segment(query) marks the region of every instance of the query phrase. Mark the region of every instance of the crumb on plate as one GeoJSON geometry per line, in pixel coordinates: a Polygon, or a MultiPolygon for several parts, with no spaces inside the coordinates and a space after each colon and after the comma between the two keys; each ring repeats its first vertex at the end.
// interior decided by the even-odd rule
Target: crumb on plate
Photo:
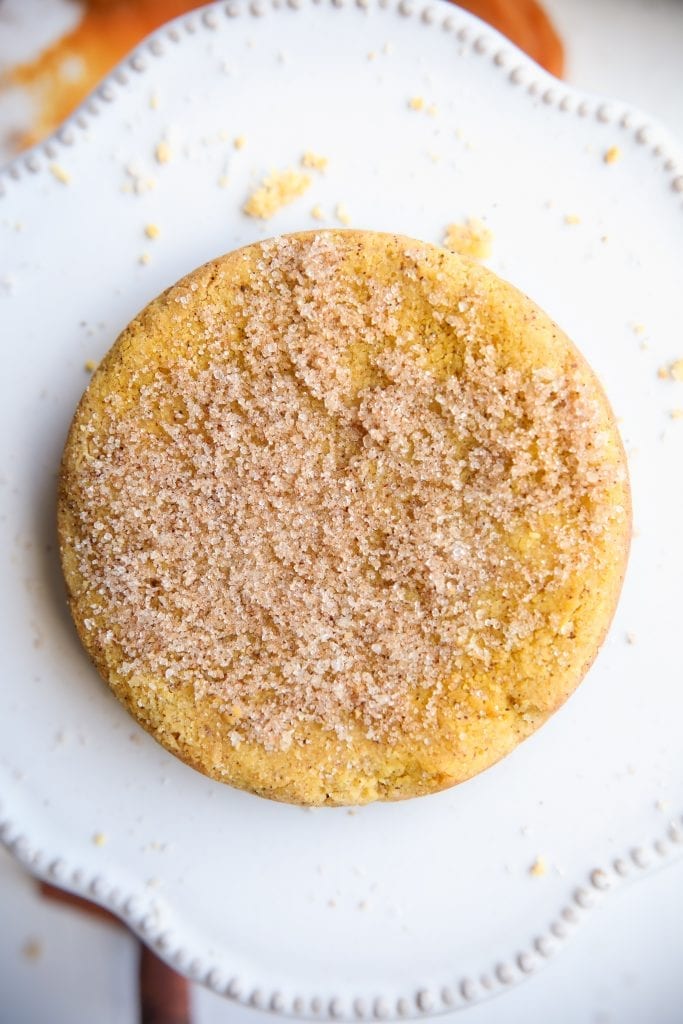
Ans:
{"type": "Polygon", "coordinates": [[[448,224],[445,230],[443,241],[444,247],[461,255],[468,256],[478,259],[487,259],[491,254],[493,235],[483,222],[476,218],[468,218],[465,222],[448,224]]]}
{"type": "Polygon", "coordinates": [[[292,169],[288,169],[280,172],[276,171],[271,172],[254,191],[247,200],[243,208],[249,216],[264,220],[268,219],[278,212],[282,207],[292,202],[303,194],[311,186],[311,179],[309,175],[292,169]]]}
{"type": "Polygon", "coordinates": [[[42,944],[37,938],[30,938],[22,945],[21,954],[27,960],[35,962],[42,956],[43,950],[42,944]]]}
{"type": "Polygon", "coordinates": [[[338,203],[335,208],[335,216],[340,223],[346,226],[350,225],[351,221],[351,217],[349,211],[344,203],[338,203]]]}
{"type": "Polygon", "coordinates": [[[301,165],[306,168],[316,170],[321,172],[325,171],[329,162],[327,157],[316,154],[310,150],[305,152],[301,160],[301,165]]]}
{"type": "Polygon", "coordinates": [[[160,164],[165,164],[171,161],[172,151],[168,142],[162,140],[155,146],[155,159],[160,164]]]}
{"type": "Polygon", "coordinates": [[[62,184],[66,185],[71,182],[71,174],[57,162],[53,162],[49,165],[49,169],[55,179],[62,184]]]}
{"type": "Polygon", "coordinates": [[[548,868],[546,859],[541,855],[539,855],[529,869],[529,874],[535,877],[542,877],[547,874],[548,868]]]}

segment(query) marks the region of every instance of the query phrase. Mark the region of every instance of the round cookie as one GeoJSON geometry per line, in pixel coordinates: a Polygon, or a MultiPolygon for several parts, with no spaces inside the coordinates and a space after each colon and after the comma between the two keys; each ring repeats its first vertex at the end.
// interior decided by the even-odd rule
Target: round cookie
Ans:
{"type": "Polygon", "coordinates": [[[93,377],[73,420],[62,463],[58,508],[61,555],[71,610],[82,642],[105,680],[138,721],[170,751],[209,776],[267,797],[303,804],[354,804],[426,794],[463,781],[500,759],[547,719],[577,687],[604,638],[622,583],[630,536],[630,499],[624,453],[611,410],[596,377],[565,335],[525,295],[472,261],[406,237],[357,231],[320,231],[287,236],[246,247],[200,267],[156,299],[123,331],[93,377]]]}

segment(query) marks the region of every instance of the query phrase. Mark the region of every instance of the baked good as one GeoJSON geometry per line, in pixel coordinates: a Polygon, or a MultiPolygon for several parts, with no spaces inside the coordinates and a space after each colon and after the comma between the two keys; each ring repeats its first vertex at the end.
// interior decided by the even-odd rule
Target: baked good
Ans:
{"type": "Polygon", "coordinates": [[[319,231],[271,239],[223,256],[194,271],[147,306],[121,334],[93,377],[72,422],[61,469],[57,525],[70,606],[82,643],[119,699],[167,749],[209,776],[265,796],[303,804],[353,804],[427,794],[469,778],[509,752],[554,712],[578,685],[604,638],[622,583],[630,536],[630,500],[624,453],[609,404],[594,374],[566,336],[533,302],[489,271],[462,256],[405,237],[358,231],[319,231]]]}

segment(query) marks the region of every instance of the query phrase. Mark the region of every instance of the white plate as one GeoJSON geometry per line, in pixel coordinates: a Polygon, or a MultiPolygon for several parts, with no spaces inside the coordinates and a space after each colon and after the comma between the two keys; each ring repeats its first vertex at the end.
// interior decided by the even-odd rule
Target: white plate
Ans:
{"type": "Polygon", "coordinates": [[[609,888],[670,859],[683,847],[681,620],[683,601],[683,425],[669,416],[683,401],[683,385],[658,379],[657,368],[683,355],[680,327],[683,165],[670,138],[633,110],[582,96],[541,72],[498,35],[448,4],[322,4],[255,0],[249,9],[222,3],[164,28],[122,65],[57,137],[16,161],[3,176],[0,221],[3,404],[0,455],[3,532],[0,595],[3,636],[0,779],[2,838],[32,871],[112,908],[176,967],[238,1000],[306,1016],[411,1017],[459,1006],[505,989],[541,965],[609,888]],[[209,781],[170,757],[137,727],[98,679],[78,643],[65,607],[54,537],[54,476],[68,423],[86,381],[84,362],[101,356],[134,313],[169,283],[215,254],[269,234],[311,227],[314,203],[330,211],[346,203],[354,226],[395,231],[438,242],[447,223],[471,215],[485,218],[495,234],[492,267],[534,296],[577,342],[605,381],[630,450],[637,536],[617,620],[590,676],[560,714],[503,762],[457,790],[407,803],[311,812],[266,802],[209,781]],[[296,165],[305,148],[329,156],[329,168],[306,195],[264,226],[240,213],[250,186],[269,169],[296,165]],[[131,162],[158,184],[140,195],[125,189],[131,162]],[[171,162],[156,165],[153,149],[164,138],[173,148],[171,162]],[[408,100],[418,94],[437,112],[410,110],[408,100]],[[544,878],[528,874],[539,854],[549,863],[544,878]],[[615,144],[622,159],[607,165],[602,154],[615,144]],[[161,228],[155,242],[143,236],[149,222],[161,228]]]}

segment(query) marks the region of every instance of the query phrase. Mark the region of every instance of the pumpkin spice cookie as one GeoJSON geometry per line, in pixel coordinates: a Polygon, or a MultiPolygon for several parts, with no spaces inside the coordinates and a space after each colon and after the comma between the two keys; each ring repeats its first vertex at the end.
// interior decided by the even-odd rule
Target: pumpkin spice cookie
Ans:
{"type": "Polygon", "coordinates": [[[62,463],[58,515],[62,559],[71,609],[82,643],[118,698],[164,747],[211,777],[271,798],[303,804],[354,804],[426,794],[465,780],[500,759],[545,721],[578,686],[605,636],[622,583],[630,535],[630,501],[624,453],[609,404],[591,369],[560,329],[529,299],[472,260],[398,235],[337,230],[290,235],[245,247],[197,269],[148,305],[123,332],[93,376],[72,424],[62,463]]]}

